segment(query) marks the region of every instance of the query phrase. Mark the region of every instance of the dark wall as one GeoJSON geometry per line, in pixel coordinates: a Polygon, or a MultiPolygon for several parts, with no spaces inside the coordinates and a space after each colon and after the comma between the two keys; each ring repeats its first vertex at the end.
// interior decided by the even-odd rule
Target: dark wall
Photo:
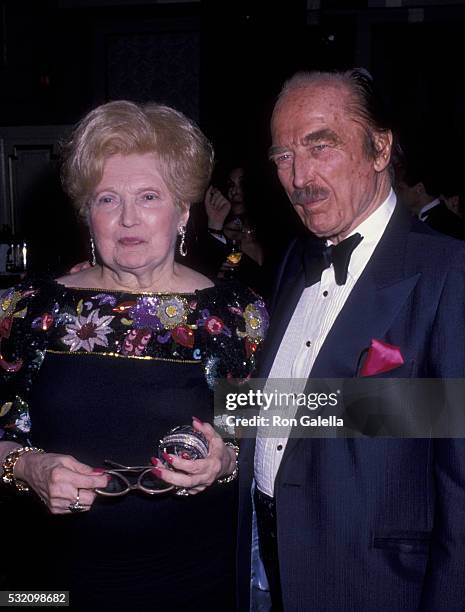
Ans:
{"type": "Polygon", "coordinates": [[[360,0],[308,2],[309,6],[321,6],[320,10],[307,10],[307,0],[290,0],[275,8],[257,2],[208,0],[190,3],[163,3],[121,0],[2,0],[0,32],[0,125],[44,125],[73,123],[92,107],[107,100],[125,97],[139,101],[153,99],[173,104],[198,120],[217,146],[219,159],[225,159],[244,156],[244,144],[263,146],[268,136],[268,120],[273,100],[283,80],[299,69],[344,68],[354,64],[367,66],[381,82],[405,125],[412,121],[416,124],[432,120],[463,123],[465,3],[425,2],[425,8],[370,9],[366,6],[382,6],[384,1],[360,0]]]}
{"type": "Polygon", "coordinates": [[[274,8],[271,3],[213,0],[190,3],[173,3],[97,0],[2,1],[2,16],[0,70],[0,125],[72,124],[94,106],[110,99],[125,98],[141,101],[152,99],[174,105],[196,119],[216,146],[219,171],[239,162],[251,169],[251,197],[264,234],[273,248],[296,229],[289,205],[285,202],[265,154],[269,143],[268,126],[273,102],[284,79],[299,69],[331,69],[362,65],[371,70],[391,104],[401,131],[411,139],[426,135],[425,142],[442,142],[447,154],[455,155],[455,144],[464,129],[465,2],[403,2],[405,8],[385,8],[384,0],[309,1],[289,0],[274,8]]]}
{"type": "Polygon", "coordinates": [[[64,124],[73,123],[92,107],[107,100],[124,98],[140,101],[153,99],[169,103],[194,116],[198,116],[200,79],[200,36],[199,5],[165,5],[149,6],[130,3],[126,6],[83,6],[74,2],[14,0],[0,3],[2,7],[2,39],[0,107],[0,125],[49,124],[64,124]]]}

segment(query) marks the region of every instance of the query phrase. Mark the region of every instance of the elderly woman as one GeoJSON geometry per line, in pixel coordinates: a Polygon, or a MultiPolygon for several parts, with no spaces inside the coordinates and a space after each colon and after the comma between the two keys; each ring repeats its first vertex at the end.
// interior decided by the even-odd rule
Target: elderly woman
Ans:
{"type": "Polygon", "coordinates": [[[211,175],[213,150],[199,129],[181,113],[156,103],[140,106],[120,100],[99,107],[82,119],[64,148],[63,185],[87,224],[92,248],[93,266],[62,278],[30,281],[6,293],[0,301],[0,371],[4,380],[0,396],[0,469],[5,489],[13,492],[14,511],[2,529],[2,549],[6,551],[5,533],[10,533],[8,570],[12,569],[7,588],[69,590],[71,603],[76,609],[199,610],[225,610],[233,606],[236,448],[224,442],[209,424],[213,421],[213,389],[218,378],[248,378],[267,322],[260,298],[236,283],[211,280],[174,261],[177,240],[181,254],[185,253],[184,238],[190,203],[201,200],[211,175]],[[159,440],[175,426],[190,424],[208,440],[208,456],[198,459],[164,453],[162,462],[158,457],[159,440]],[[108,459],[120,465],[111,473],[105,472],[108,459]],[[161,494],[150,494],[161,487],[168,488],[161,494]]]}

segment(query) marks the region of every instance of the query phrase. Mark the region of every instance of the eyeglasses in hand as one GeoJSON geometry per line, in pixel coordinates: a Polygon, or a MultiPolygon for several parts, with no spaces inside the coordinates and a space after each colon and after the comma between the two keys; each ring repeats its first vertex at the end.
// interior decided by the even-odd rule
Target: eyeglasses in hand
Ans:
{"type": "Polygon", "coordinates": [[[110,497],[123,496],[133,490],[138,490],[149,495],[156,495],[165,493],[174,489],[174,485],[168,485],[158,478],[152,473],[153,465],[139,466],[125,466],[111,460],[105,460],[104,463],[111,467],[103,472],[111,477],[106,488],[98,488],[94,491],[100,495],[110,497]],[[135,483],[130,481],[136,478],[135,483]]]}

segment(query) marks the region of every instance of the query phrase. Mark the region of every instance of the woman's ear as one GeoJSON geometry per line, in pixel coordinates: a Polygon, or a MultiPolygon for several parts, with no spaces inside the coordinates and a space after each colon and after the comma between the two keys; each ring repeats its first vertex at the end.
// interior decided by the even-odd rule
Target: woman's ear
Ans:
{"type": "Polygon", "coordinates": [[[181,212],[180,217],[180,221],[179,225],[187,225],[189,219],[190,213],[190,205],[189,203],[181,202],[179,206],[181,212]]]}

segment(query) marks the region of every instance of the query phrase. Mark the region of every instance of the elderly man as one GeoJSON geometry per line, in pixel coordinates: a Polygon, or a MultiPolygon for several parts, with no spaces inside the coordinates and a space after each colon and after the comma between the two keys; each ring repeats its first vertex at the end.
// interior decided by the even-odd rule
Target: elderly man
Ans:
{"type": "MultiPolygon", "coordinates": [[[[299,217],[310,233],[307,241],[295,241],[289,249],[279,273],[261,375],[273,378],[354,378],[361,373],[401,378],[465,378],[465,251],[463,244],[433,232],[399,205],[391,187],[390,162],[393,136],[378,109],[371,79],[361,70],[344,73],[299,73],[284,85],[273,112],[270,157],[276,165],[279,178],[299,217]],[[370,346],[374,363],[367,364],[367,350],[370,346]]],[[[274,611],[295,612],[465,611],[465,442],[461,439],[342,438],[338,439],[269,438],[257,436],[257,441],[247,440],[241,452],[241,488],[239,533],[239,610],[249,610],[252,507],[251,485],[252,479],[259,548],[270,588],[274,611]]]]}

